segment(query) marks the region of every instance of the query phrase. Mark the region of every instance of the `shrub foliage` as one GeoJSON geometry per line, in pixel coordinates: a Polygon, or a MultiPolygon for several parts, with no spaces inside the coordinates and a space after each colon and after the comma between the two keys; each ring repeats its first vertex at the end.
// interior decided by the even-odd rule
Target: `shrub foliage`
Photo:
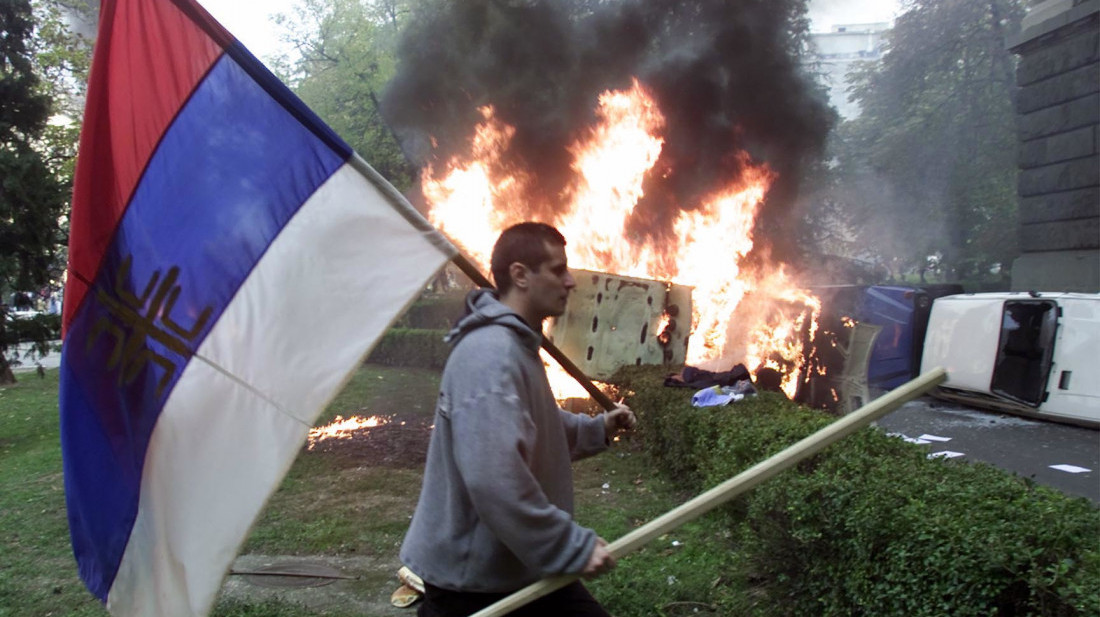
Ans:
{"type": "Polygon", "coordinates": [[[465,309],[465,297],[458,295],[446,295],[444,296],[430,296],[422,297],[412,304],[406,312],[398,321],[396,326],[400,328],[439,329],[449,331],[464,313],[465,309]]]}
{"type": "MultiPolygon", "coordinates": [[[[768,599],[745,608],[758,615],[1051,615],[1096,615],[1100,609],[1100,512],[1087,500],[1064,495],[984,464],[928,459],[925,450],[869,428],[838,443],[739,498],[726,509],[739,554],[737,576],[768,599]]],[[[660,367],[631,367],[620,372],[614,380],[629,393],[646,447],[663,471],[696,492],[721,482],[829,424],[835,418],[794,404],[770,392],[726,407],[692,408],[690,391],[664,387],[660,367]]]]}
{"type": "Polygon", "coordinates": [[[368,357],[367,362],[389,366],[404,366],[434,369],[442,369],[450,351],[450,347],[442,341],[447,331],[430,329],[408,328],[391,328],[385,334],[368,357]]]}

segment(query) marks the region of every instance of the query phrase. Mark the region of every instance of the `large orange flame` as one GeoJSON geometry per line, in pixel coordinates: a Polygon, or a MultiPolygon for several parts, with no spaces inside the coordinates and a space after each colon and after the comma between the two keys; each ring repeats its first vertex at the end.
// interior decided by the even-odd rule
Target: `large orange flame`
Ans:
{"type": "MultiPolygon", "coordinates": [[[[643,182],[653,171],[663,146],[664,118],[646,89],[636,79],[631,90],[605,92],[599,99],[596,124],[570,148],[574,178],[552,223],[568,238],[567,252],[571,266],[625,275],[665,280],[693,287],[693,327],[688,349],[689,364],[724,369],[733,361],[743,362],[752,370],[768,367],[783,373],[783,390],[791,397],[796,391],[804,337],[814,335],[819,304],[813,296],[799,289],[781,267],[746,271],[741,264],[754,246],[752,231],[760,204],[776,176],[766,165],[754,163],[746,153],[741,154],[744,172],[691,209],[682,211],[673,226],[674,235],[658,245],[626,239],[626,224],[643,194],[643,182]]],[[[429,166],[422,175],[422,189],[429,207],[429,219],[484,268],[488,261],[488,252],[503,228],[527,218],[524,193],[533,171],[514,169],[501,157],[515,130],[497,119],[492,108],[485,107],[467,157],[454,158],[439,168],[429,166]]]]}

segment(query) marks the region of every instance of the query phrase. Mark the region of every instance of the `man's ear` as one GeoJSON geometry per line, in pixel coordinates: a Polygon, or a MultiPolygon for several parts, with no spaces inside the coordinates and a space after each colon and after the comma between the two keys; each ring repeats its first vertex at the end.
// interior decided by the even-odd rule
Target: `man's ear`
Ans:
{"type": "Polygon", "coordinates": [[[519,262],[512,262],[509,267],[509,276],[511,277],[513,287],[520,289],[526,289],[528,282],[529,269],[523,264],[519,262]]]}

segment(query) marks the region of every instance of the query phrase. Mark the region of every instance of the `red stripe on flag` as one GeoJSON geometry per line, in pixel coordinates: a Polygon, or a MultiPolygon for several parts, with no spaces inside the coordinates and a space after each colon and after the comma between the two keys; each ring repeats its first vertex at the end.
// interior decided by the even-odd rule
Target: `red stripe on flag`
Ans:
{"type": "Polygon", "coordinates": [[[99,268],[107,247],[147,164],[162,135],[208,70],[234,39],[202,9],[189,0],[174,2],[168,0],[103,0],[75,176],[69,247],[69,274],[66,286],[63,321],[66,332],[99,268]]]}

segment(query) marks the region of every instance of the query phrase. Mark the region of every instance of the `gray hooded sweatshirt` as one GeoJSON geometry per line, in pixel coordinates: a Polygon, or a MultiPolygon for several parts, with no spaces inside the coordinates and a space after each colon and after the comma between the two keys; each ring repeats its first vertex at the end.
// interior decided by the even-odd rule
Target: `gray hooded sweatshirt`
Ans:
{"type": "Polygon", "coordinates": [[[561,411],[553,398],[538,351],[542,337],[487,290],[476,290],[467,297],[468,313],[447,336],[454,346],[443,373],[420,499],[400,553],[402,562],[431,585],[455,591],[510,592],[549,575],[582,572],[594,547],[596,533],[573,522],[572,460],[598,453],[607,447],[603,419],[561,411]]]}

